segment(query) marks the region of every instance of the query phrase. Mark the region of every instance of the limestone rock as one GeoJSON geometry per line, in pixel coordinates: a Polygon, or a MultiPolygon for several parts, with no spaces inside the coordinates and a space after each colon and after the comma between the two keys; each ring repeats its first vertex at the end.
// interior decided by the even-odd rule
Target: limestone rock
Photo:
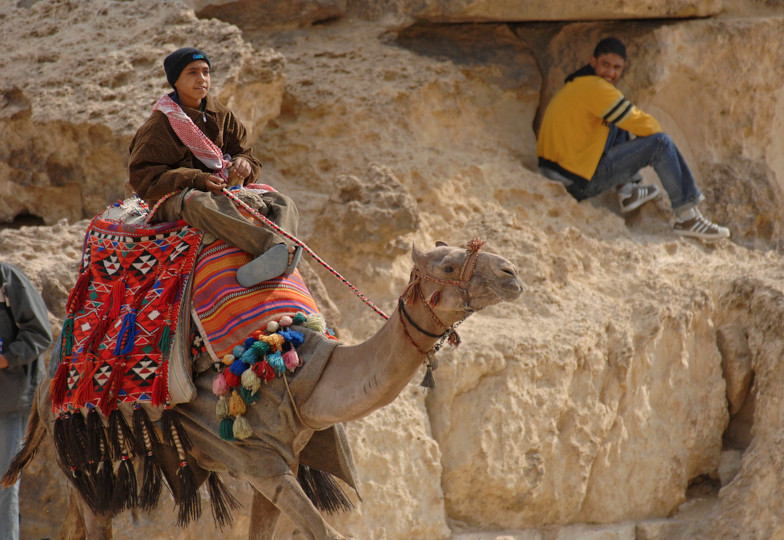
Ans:
{"type": "Polygon", "coordinates": [[[199,18],[217,18],[234,24],[244,30],[256,30],[262,28],[293,28],[307,26],[324,21],[344,16],[346,0],[191,0],[187,0],[199,18]]]}
{"type": "Polygon", "coordinates": [[[722,0],[702,0],[695,2],[680,0],[658,0],[606,2],[586,3],[564,1],[550,2],[539,0],[516,1],[510,0],[497,1],[481,0],[454,0],[447,2],[436,0],[415,1],[411,0],[373,0],[368,2],[355,0],[349,3],[349,12],[374,20],[389,14],[440,23],[511,22],[536,21],[601,20],[704,17],[719,14],[723,6],[722,0]]]}
{"type": "Polygon", "coordinates": [[[717,331],[718,345],[722,358],[722,366],[727,389],[727,399],[729,403],[731,415],[737,413],[741,408],[749,391],[752,377],[751,364],[751,354],[744,334],[738,327],[724,327],[717,331]]]}

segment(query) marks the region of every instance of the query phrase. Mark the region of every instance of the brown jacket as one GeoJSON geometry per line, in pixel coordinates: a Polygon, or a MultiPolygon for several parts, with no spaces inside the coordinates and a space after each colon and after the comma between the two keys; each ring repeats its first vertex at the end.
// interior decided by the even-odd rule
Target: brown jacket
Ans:
{"type": "MultiPolygon", "coordinates": [[[[168,193],[184,188],[194,188],[206,192],[206,179],[213,172],[194,156],[188,147],[183,144],[173,130],[165,114],[155,110],[145,123],[139,128],[130,146],[129,180],[137,195],[151,206],[168,193]]],[[[182,106],[183,110],[195,123],[222,151],[233,159],[239,156],[245,157],[253,170],[244,184],[253,183],[260,177],[261,163],[254,157],[247,141],[246,129],[230,110],[207,95],[205,109],[206,123],[203,118],[201,111],[182,106]]]]}

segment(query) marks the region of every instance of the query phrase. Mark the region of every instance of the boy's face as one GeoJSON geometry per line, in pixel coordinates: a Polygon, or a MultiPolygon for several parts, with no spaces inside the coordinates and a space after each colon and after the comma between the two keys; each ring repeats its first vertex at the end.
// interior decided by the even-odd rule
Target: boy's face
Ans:
{"type": "Polygon", "coordinates": [[[203,60],[197,60],[187,65],[180,74],[175,84],[176,89],[181,101],[184,105],[196,108],[208,93],[210,89],[210,66],[203,60]]]}
{"type": "Polygon", "coordinates": [[[625,66],[625,60],[620,56],[613,53],[605,53],[595,57],[591,56],[590,63],[597,76],[601,77],[611,84],[615,85],[620,77],[625,66]]]}

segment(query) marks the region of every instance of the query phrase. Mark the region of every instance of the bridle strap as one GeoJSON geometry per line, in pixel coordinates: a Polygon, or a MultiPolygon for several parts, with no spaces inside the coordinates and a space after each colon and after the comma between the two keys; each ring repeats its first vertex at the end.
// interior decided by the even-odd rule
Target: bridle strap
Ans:
{"type": "MultiPolygon", "coordinates": [[[[420,327],[411,317],[405,309],[403,300],[399,299],[398,303],[398,307],[400,311],[408,322],[419,332],[424,335],[431,338],[437,339],[443,337],[446,332],[444,332],[441,334],[435,334],[427,331],[420,327]]],[[[440,325],[443,327],[443,324],[440,325]]],[[[429,306],[428,309],[429,312],[429,306]]]]}

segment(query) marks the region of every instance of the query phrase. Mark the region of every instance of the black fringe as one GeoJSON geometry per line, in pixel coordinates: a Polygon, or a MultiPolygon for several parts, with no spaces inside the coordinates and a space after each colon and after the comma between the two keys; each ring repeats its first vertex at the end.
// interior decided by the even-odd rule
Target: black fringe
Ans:
{"type": "Polygon", "coordinates": [[[182,462],[177,472],[179,483],[179,503],[177,523],[178,526],[185,526],[191,521],[198,520],[201,516],[201,502],[200,495],[194,473],[190,466],[186,462],[182,462]]]}
{"type": "Polygon", "coordinates": [[[138,506],[136,477],[132,460],[125,455],[120,461],[116,476],[116,480],[111,499],[111,509],[112,513],[118,513],[124,510],[134,508],[138,506]]]}
{"type": "Polygon", "coordinates": [[[123,456],[133,456],[137,454],[136,450],[138,447],[135,436],[120,410],[116,408],[110,415],[108,419],[109,427],[109,439],[111,446],[114,459],[122,459],[123,456]]]}
{"type": "Polygon", "coordinates": [[[156,457],[152,451],[144,454],[142,483],[139,495],[138,503],[140,508],[146,511],[150,511],[156,507],[162,490],[162,473],[156,457]]]}
{"type": "Polygon", "coordinates": [[[87,444],[87,428],[81,412],[77,411],[64,418],[57,418],[54,428],[55,432],[54,436],[59,458],[64,465],[70,469],[72,483],[83,499],[93,512],[98,513],[98,506],[96,502],[96,491],[94,480],[88,469],[87,444]]]}
{"type": "Polygon", "coordinates": [[[92,408],[87,416],[87,453],[90,473],[93,479],[95,490],[95,505],[98,512],[103,515],[112,515],[112,497],[115,480],[110,451],[103,422],[96,408],[92,408]]]}
{"type": "Polygon", "coordinates": [[[143,471],[138,503],[140,508],[146,511],[150,511],[156,507],[162,490],[162,472],[157,458],[153,450],[154,446],[161,445],[156,430],[146,411],[140,405],[134,409],[132,417],[133,427],[135,433],[136,455],[143,456],[143,471]]]}
{"type": "Polygon", "coordinates": [[[69,415],[65,429],[65,434],[67,450],[71,460],[71,466],[75,466],[80,469],[86,470],[88,461],[87,450],[87,427],[83,415],[78,411],[69,415]]]}
{"type": "Polygon", "coordinates": [[[175,431],[179,439],[182,449],[187,452],[192,448],[192,444],[180,421],[178,414],[172,408],[164,408],[161,415],[161,428],[165,442],[175,448],[178,448],[174,438],[175,431]]]}
{"type": "Polygon", "coordinates": [[[210,496],[212,513],[214,522],[222,532],[225,527],[229,529],[233,527],[233,520],[232,511],[241,508],[242,504],[231,494],[222,482],[217,473],[210,471],[208,478],[208,491],[210,496]]]}
{"type": "Polygon", "coordinates": [[[298,480],[304,492],[317,508],[331,514],[351,510],[354,506],[342,488],[331,474],[300,464],[298,472],[298,480]]]}

